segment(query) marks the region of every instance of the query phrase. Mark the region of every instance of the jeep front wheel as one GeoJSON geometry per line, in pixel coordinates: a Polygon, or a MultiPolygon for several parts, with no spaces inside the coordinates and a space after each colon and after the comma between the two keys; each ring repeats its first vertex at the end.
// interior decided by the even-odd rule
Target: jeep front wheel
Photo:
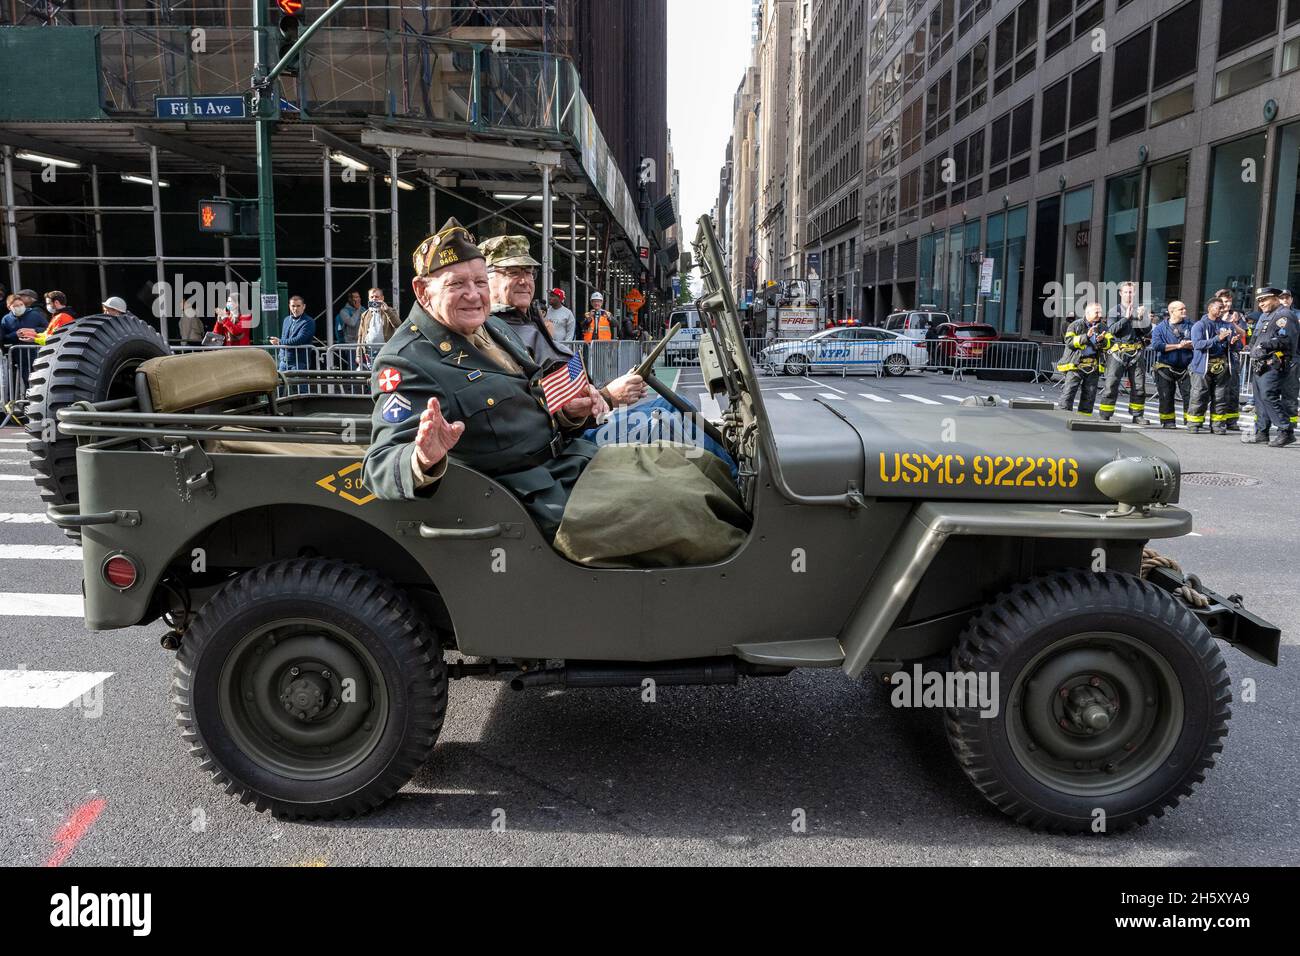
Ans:
{"type": "Polygon", "coordinates": [[[406,596],[389,581],[336,560],[290,560],[251,571],[226,586],[203,607],[181,642],[173,684],[177,718],[192,752],[218,785],[259,811],[269,809],[278,817],[320,819],[352,816],[378,807],[406,784],[432,752],[447,706],[447,672],[435,635],[406,596]]]}
{"type": "Polygon", "coordinates": [[[990,802],[1024,825],[1066,832],[1117,832],[1140,824],[1174,806],[1200,782],[1222,748],[1230,711],[1230,680],[1214,638],[1190,610],[1167,593],[1129,574],[1069,572],[1033,580],[998,598],[971,621],[952,654],[952,670],[958,684],[998,677],[995,714],[968,698],[947,710],[947,732],[956,757],[968,777],[990,802]]]}

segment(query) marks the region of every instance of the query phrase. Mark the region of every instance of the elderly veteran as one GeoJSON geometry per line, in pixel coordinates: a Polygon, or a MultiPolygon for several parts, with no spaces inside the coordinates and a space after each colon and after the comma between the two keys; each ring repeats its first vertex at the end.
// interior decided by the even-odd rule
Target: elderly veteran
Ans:
{"type": "Polygon", "coordinates": [[[489,314],[488,278],[483,255],[468,232],[452,218],[414,253],[416,303],[404,324],[378,353],[372,375],[373,440],[363,462],[363,480],[378,498],[389,500],[415,500],[430,495],[446,471],[448,456],[499,481],[523,504],[547,539],[570,560],[609,566],[634,566],[707,563],[734,551],[743,541],[748,519],[723,462],[702,452],[693,459],[687,446],[629,444],[598,446],[578,436],[607,407],[592,385],[550,415],[540,379],[556,365],[539,366],[509,324],[489,314]]]}
{"type": "MultiPolygon", "coordinates": [[[[504,235],[488,239],[479,246],[485,257],[491,295],[491,314],[509,323],[537,362],[566,361],[573,355],[567,348],[557,343],[544,322],[533,310],[535,295],[536,269],[540,264],[531,255],[527,237],[520,235],[504,235]]],[[[640,376],[630,372],[598,389],[610,407],[633,404],[645,397],[646,385],[640,376]]]]}
{"type": "Polygon", "coordinates": [[[372,375],[373,441],[363,465],[365,483],[380,499],[403,500],[427,496],[447,469],[446,456],[454,449],[459,462],[496,478],[520,499],[549,539],[554,536],[573,486],[595,452],[597,446],[578,437],[606,407],[593,386],[551,415],[538,382],[543,370],[508,323],[489,315],[489,288],[484,256],[466,229],[451,218],[438,233],[425,240],[414,254],[414,304],[407,319],[376,356],[372,375]]]}

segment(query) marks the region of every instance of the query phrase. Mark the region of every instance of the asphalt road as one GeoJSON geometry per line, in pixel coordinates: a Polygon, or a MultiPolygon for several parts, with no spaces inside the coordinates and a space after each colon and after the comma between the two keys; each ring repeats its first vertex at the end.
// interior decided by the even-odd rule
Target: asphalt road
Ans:
{"type": "MultiPolygon", "coordinates": [[[[892,710],[883,691],[832,672],[810,672],[716,689],[660,689],[657,704],[644,704],[632,690],[513,692],[499,684],[453,682],[448,718],[434,756],[396,801],[361,820],[310,824],[284,823],[233,802],[208,782],[181,742],[167,698],[173,655],[159,647],[160,625],[92,635],[74,615],[82,567],[57,529],[35,517],[42,511],[15,431],[0,431],[0,669],[107,674],[82,698],[62,707],[0,706],[0,862],[8,864],[162,865],[533,864],[1119,864],[1300,864],[1299,651],[1296,572],[1300,557],[1300,446],[1278,451],[1217,437],[1160,432],[1188,472],[1237,473],[1258,482],[1244,488],[1186,482],[1183,500],[1197,516],[1196,534],[1161,546],[1221,593],[1241,592],[1250,608],[1284,629],[1283,666],[1275,670],[1224,648],[1238,694],[1247,678],[1256,682],[1256,701],[1237,703],[1220,765],[1180,808],[1134,833],[1097,837],[1053,838],[1021,829],[982,801],[953,762],[936,712],[892,710]],[[807,816],[806,833],[791,832],[797,810],[807,816]]],[[[968,394],[1044,394],[1035,386],[953,381],[933,375],[888,379],[827,377],[766,380],[764,392],[809,396],[826,392],[869,405],[925,399],[945,405],[968,394]]],[[[699,373],[687,371],[679,389],[697,400],[699,373]]]]}

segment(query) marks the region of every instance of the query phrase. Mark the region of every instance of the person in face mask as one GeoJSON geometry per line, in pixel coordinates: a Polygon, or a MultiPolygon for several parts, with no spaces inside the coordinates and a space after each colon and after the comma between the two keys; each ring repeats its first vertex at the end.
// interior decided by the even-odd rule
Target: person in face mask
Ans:
{"type": "Polygon", "coordinates": [[[222,337],[224,346],[248,346],[251,340],[251,314],[243,314],[238,299],[232,296],[227,302],[223,312],[219,312],[213,331],[222,337]]]}
{"type": "Polygon", "coordinates": [[[30,307],[22,293],[13,293],[6,298],[7,313],[0,319],[0,335],[5,346],[30,343],[38,332],[45,328],[46,318],[37,310],[30,307]]]}

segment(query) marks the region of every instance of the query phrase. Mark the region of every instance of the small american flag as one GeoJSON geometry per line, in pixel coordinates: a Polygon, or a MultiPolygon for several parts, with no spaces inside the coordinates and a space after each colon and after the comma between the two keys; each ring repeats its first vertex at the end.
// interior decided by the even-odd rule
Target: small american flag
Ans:
{"type": "Polygon", "coordinates": [[[566,364],[547,375],[540,380],[547,404],[547,411],[552,414],[576,397],[585,394],[588,381],[581,357],[575,353],[566,364]]]}

